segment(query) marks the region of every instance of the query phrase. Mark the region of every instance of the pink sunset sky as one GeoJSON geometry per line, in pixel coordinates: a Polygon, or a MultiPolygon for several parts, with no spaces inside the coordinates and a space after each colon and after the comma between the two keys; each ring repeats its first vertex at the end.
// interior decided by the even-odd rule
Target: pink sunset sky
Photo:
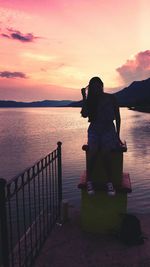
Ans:
{"type": "Polygon", "coordinates": [[[124,1],[116,0],[39,0],[0,0],[0,99],[5,100],[30,101],[49,99],[67,99],[78,100],[81,98],[80,93],[80,89],[86,85],[91,77],[96,76],[100,76],[104,83],[105,87],[105,91],[112,92],[118,89],[122,89],[135,80],[142,80],[150,77],[150,37],[149,32],[150,18],[149,14],[150,8],[150,0],[128,0],[124,1]]]}

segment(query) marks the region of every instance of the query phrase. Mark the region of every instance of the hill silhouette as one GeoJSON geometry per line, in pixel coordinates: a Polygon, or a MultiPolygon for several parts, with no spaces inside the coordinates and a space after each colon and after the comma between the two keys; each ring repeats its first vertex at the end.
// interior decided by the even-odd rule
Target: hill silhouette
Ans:
{"type": "Polygon", "coordinates": [[[148,79],[140,81],[135,81],[130,85],[122,90],[116,93],[115,94],[116,97],[120,106],[127,106],[131,107],[140,106],[146,106],[150,105],[150,78],[148,78],[148,79]]]}
{"type": "Polygon", "coordinates": [[[69,106],[67,105],[73,101],[69,100],[60,100],[62,101],[56,100],[47,100],[31,102],[22,102],[12,101],[0,100],[0,107],[64,107],[69,106]]]}

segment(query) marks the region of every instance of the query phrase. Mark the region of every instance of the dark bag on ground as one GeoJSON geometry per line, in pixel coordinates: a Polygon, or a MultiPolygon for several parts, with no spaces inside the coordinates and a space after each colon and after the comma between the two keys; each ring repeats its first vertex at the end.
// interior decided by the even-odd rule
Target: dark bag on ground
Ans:
{"type": "Polygon", "coordinates": [[[120,240],[121,242],[125,244],[130,246],[135,245],[137,245],[144,244],[144,240],[145,238],[142,233],[141,225],[140,220],[134,215],[130,214],[126,214],[124,215],[123,216],[120,231],[120,236],[119,234],[120,240]]]}

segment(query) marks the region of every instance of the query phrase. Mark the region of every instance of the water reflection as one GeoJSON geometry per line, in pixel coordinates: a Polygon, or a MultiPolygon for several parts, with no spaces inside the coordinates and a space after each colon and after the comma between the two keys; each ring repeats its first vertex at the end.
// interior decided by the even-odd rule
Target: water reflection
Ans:
{"type": "Polygon", "coordinates": [[[126,138],[128,146],[128,151],[125,156],[124,164],[124,168],[130,173],[132,183],[133,193],[128,197],[129,201],[129,210],[132,211],[142,212],[142,213],[146,212],[150,212],[150,167],[149,157],[150,151],[150,126],[149,122],[150,118],[150,114],[142,113],[125,109],[122,114],[123,122],[127,122],[125,128],[123,124],[123,130],[126,134],[126,138]]]}
{"type": "Polygon", "coordinates": [[[135,154],[139,157],[148,155],[150,151],[150,145],[149,147],[150,141],[150,125],[140,125],[133,128],[132,129],[131,134],[132,132],[132,137],[134,149],[134,151],[138,150],[138,153],[135,154]]]}
{"type": "MultiPolygon", "coordinates": [[[[86,119],[81,118],[79,108],[21,108],[19,109],[0,109],[0,122],[1,126],[0,131],[0,147],[1,151],[0,156],[0,176],[9,179],[20,172],[27,167],[31,165],[38,159],[43,157],[56,147],[57,140],[63,141],[62,151],[63,167],[63,197],[69,199],[71,203],[76,204],[80,202],[80,192],[76,187],[82,172],[85,168],[85,155],[82,150],[82,146],[87,140],[87,131],[88,123],[86,119]]],[[[124,171],[129,172],[131,177],[133,192],[129,197],[129,210],[141,212],[150,212],[150,167],[149,156],[150,150],[149,146],[150,142],[150,123],[149,125],[150,114],[141,113],[123,108],[122,107],[121,112],[122,123],[121,124],[121,135],[122,139],[127,141],[128,152],[124,154],[124,171]]]]}

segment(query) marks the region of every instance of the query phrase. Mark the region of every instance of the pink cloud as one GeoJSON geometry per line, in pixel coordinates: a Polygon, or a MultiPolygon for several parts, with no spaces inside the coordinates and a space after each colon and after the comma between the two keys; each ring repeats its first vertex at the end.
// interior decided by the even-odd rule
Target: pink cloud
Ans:
{"type": "Polygon", "coordinates": [[[129,83],[135,81],[135,80],[139,80],[146,79],[150,77],[150,50],[145,50],[147,51],[139,52],[139,53],[135,55],[134,59],[127,60],[125,64],[124,64],[120,67],[116,69],[117,71],[120,75],[122,79],[125,83],[129,83]]]}

